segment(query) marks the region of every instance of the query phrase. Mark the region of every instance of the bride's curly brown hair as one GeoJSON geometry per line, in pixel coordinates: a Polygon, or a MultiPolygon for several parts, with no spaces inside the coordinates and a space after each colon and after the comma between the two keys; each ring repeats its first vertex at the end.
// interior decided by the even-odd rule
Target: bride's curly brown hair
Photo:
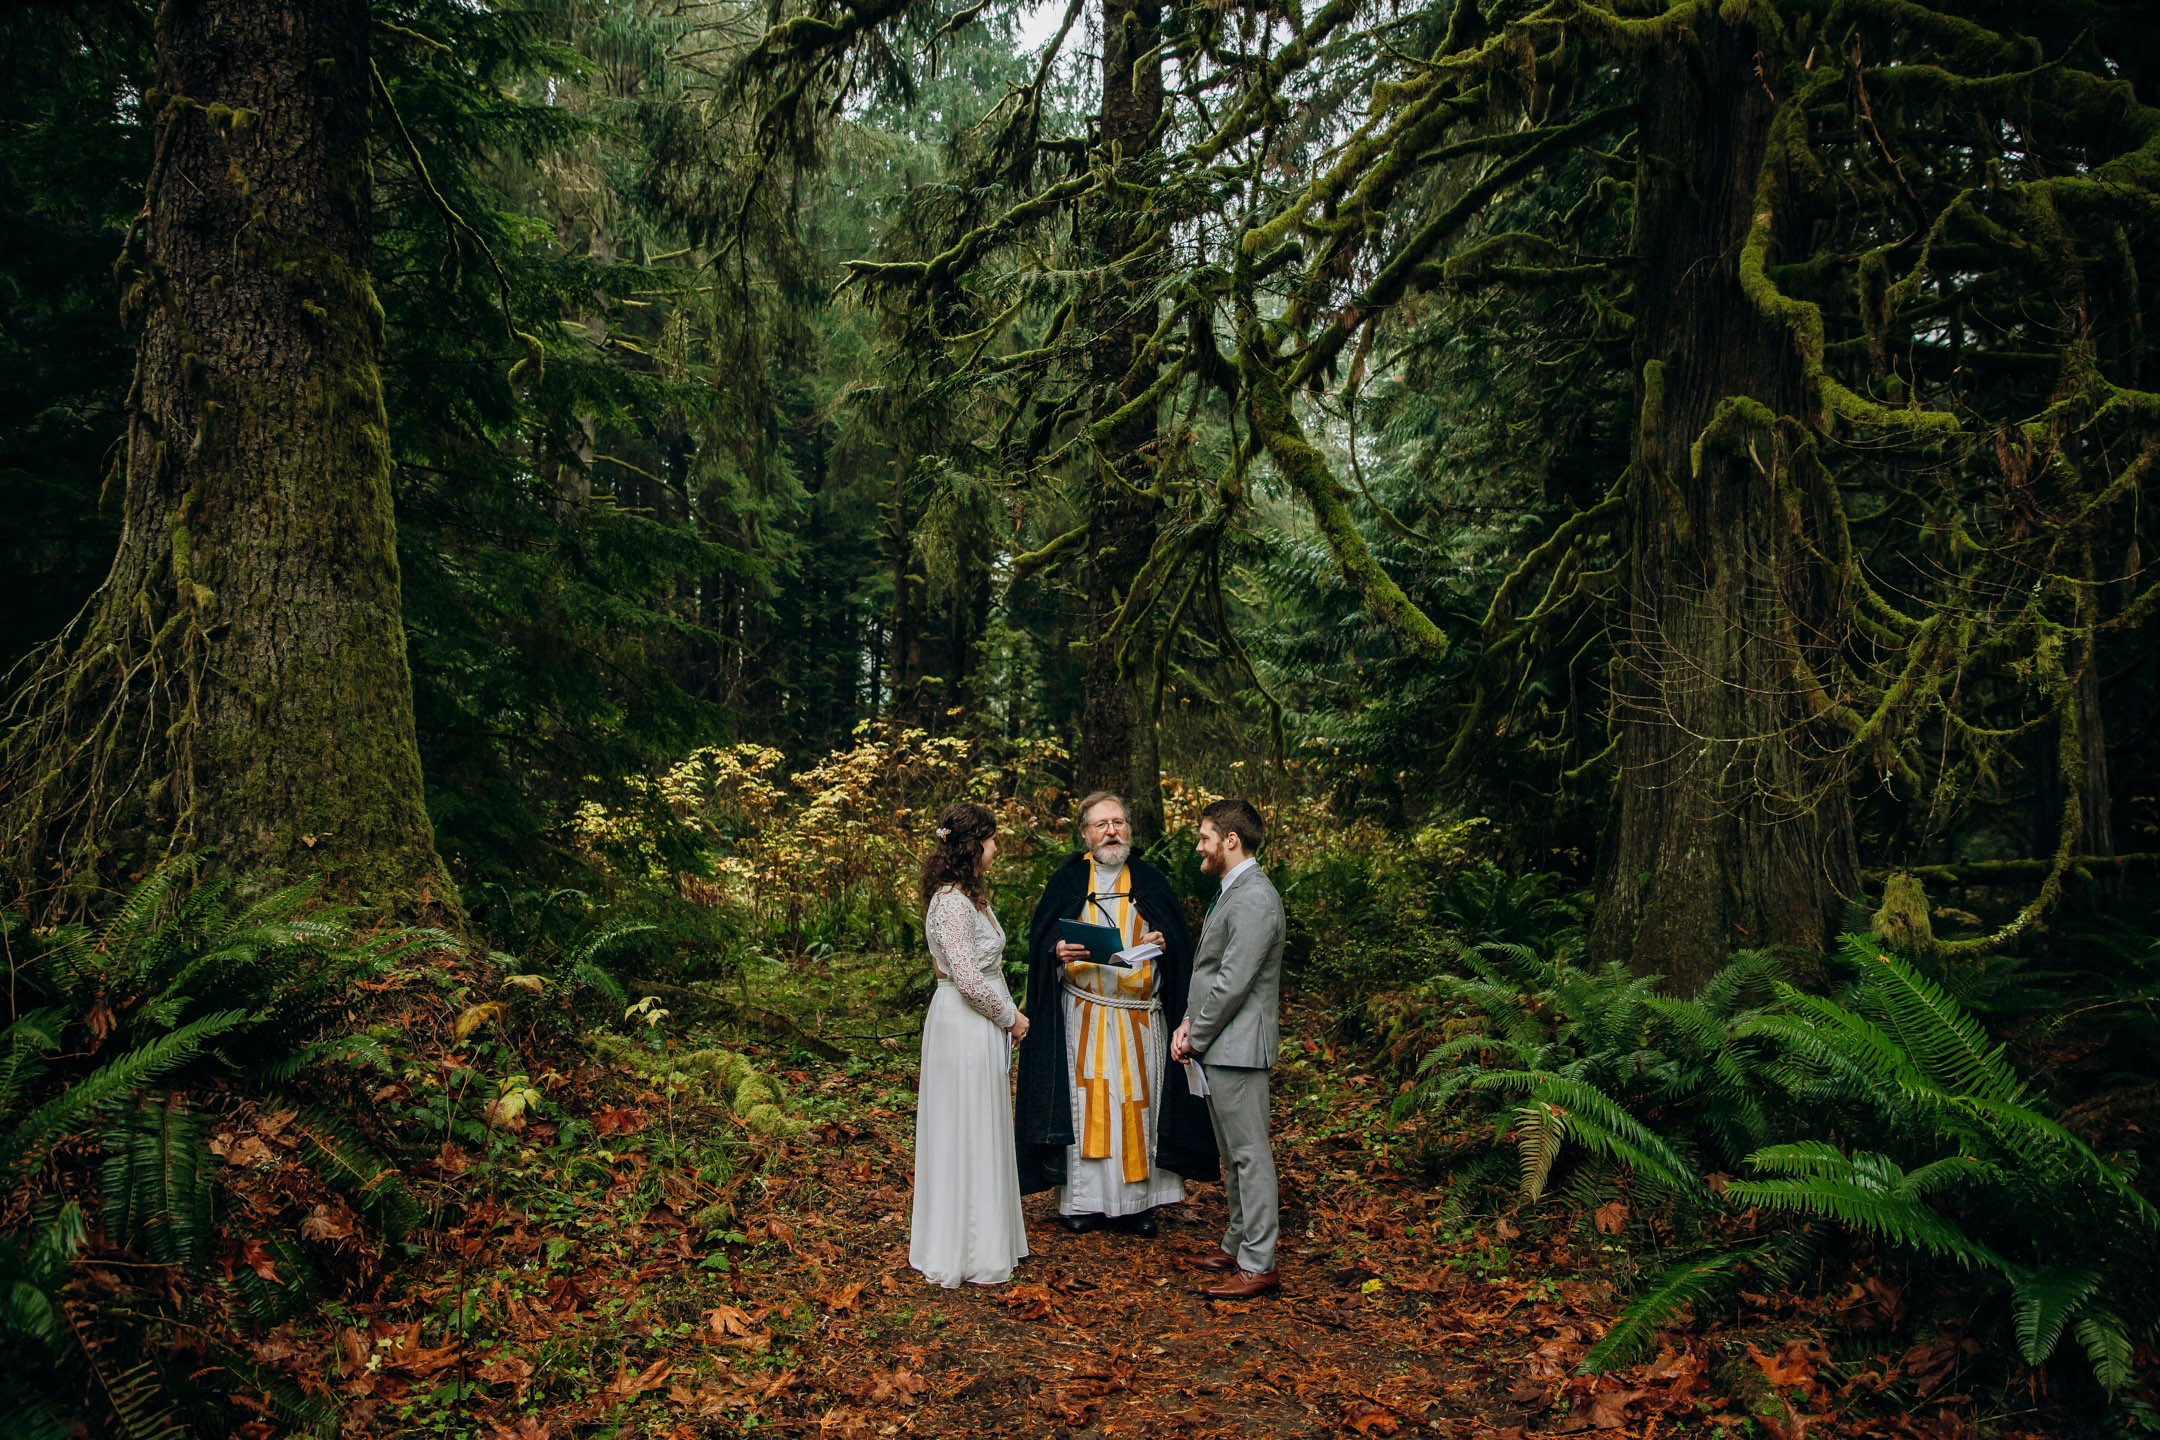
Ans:
{"type": "Polygon", "coordinates": [[[996,818],[986,806],[971,802],[955,802],[944,809],[937,818],[938,836],[922,864],[919,882],[919,899],[926,906],[937,890],[946,885],[954,886],[980,909],[989,910],[988,892],[977,868],[983,841],[996,834],[996,818]]]}

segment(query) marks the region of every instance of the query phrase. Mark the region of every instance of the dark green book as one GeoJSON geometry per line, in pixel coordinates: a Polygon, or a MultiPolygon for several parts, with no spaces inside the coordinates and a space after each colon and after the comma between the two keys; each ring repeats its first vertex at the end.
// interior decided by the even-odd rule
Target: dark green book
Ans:
{"type": "Polygon", "coordinates": [[[1069,919],[1060,919],[1060,941],[1083,946],[1089,951],[1092,963],[1119,968],[1131,968],[1130,962],[1118,958],[1118,952],[1126,948],[1123,935],[1117,928],[1069,919]]]}

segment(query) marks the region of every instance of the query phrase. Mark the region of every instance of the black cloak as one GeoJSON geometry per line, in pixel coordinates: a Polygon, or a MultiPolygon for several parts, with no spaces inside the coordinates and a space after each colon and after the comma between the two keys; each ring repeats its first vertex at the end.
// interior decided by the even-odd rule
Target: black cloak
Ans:
{"type": "MultiPolygon", "coordinates": [[[[1090,855],[1083,850],[1051,875],[1031,921],[1026,1006],[1030,1027],[1018,1050],[1018,1078],[1015,1108],[1016,1156],[1022,1193],[1034,1193],[1065,1182],[1067,1148],[1075,1142],[1062,997],[1064,968],[1055,955],[1059,919],[1079,919],[1092,883],[1090,855]]],[[[1190,1095],[1183,1066],[1170,1062],[1165,1044],[1162,1071],[1155,1079],[1162,1102],[1158,1117],[1155,1165],[1193,1181],[1217,1182],[1221,1169],[1205,1100],[1190,1095]]],[[[1162,873],[1134,856],[1126,862],[1131,873],[1130,895],[1147,929],[1163,934],[1165,955],[1158,962],[1163,1016],[1171,1033],[1184,1020],[1191,977],[1192,945],[1177,897],[1162,873]]]]}

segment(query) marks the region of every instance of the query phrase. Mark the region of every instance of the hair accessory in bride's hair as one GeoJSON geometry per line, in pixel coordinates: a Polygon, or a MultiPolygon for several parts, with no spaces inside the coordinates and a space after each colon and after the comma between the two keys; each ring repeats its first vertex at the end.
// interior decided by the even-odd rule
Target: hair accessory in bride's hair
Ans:
{"type": "Polygon", "coordinates": [[[935,831],[936,836],[941,839],[948,838],[950,833],[949,829],[945,827],[938,827],[935,831]]]}

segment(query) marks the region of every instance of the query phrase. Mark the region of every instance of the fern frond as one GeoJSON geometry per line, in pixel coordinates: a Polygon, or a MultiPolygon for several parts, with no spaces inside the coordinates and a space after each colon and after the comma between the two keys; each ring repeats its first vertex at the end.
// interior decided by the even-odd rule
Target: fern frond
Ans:
{"type": "Polygon", "coordinates": [[[1728,1038],[1728,1026],[1724,1020],[1698,1001],[1653,995],[1644,997],[1642,1003],[1647,1012],[1705,1048],[1714,1050],[1723,1046],[1728,1038]]]}
{"type": "Polygon", "coordinates": [[[1732,1283],[1734,1270],[1758,1256],[1755,1248],[1732,1251],[1673,1267],[1663,1272],[1647,1291],[1629,1303],[1605,1334],[1583,1357],[1581,1369],[1598,1374],[1631,1362],[1644,1351],[1660,1329],[1673,1322],[1682,1310],[1699,1304],[1732,1283]]]}
{"type": "Polygon", "coordinates": [[[1833,1220],[1852,1228],[1959,1263],[1966,1268],[2005,1269],[2005,1263],[1994,1251],[1915,1198],[1845,1179],[1815,1174],[1804,1179],[1785,1181],[1735,1182],[1727,1185],[1724,1197],[1732,1204],[1833,1220]]]}
{"type": "Polygon", "coordinates": [[[1780,1088],[1800,1101],[1858,1102],[1880,1111],[1896,1108],[1902,1087],[1881,1077],[1881,1068],[1895,1068],[1895,1058],[1875,1055],[1870,1036],[1853,1043],[1853,1037],[1837,1035],[1812,1019],[1766,1012],[1736,1023],[1734,1034],[1743,1040],[1766,1039],[1777,1042],[1782,1052],[1768,1070],[1780,1088]]]}
{"type": "Polygon", "coordinates": [[[1500,987],[1517,992],[1543,984],[1548,964],[1532,947],[1514,942],[1489,941],[1462,948],[1461,959],[1483,978],[1500,987]]]}
{"type": "Polygon", "coordinates": [[[202,1269],[214,1248],[213,1213],[214,1183],[198,1120],[181,1106],[151,1099],[121,1119],[104,1137],[103,1190],[108,1231],[121,1245],[143,1241],[153,1260],[194,1270],[202,1269]]]}
{"type": "Polygon", "coordinates": [[[30,1084],[45,1068],[44,1057],[60,1050],[62,1025],[58,1012],[41,1010],[24,1014],[0,1034],[0,1122],[11,1116],[18,1101],[30,1084]]]}
{"type": "Polygon", "coordinates": [[[2110,1312],[2091,1310],[2076,1322],[2075,1332],[2085,1349],[2097,1379],[2111,1395],[2126,1387],[2133,1377],[2133,1345],[2131,1336],[2120,1318],[2110,1312]]]}
{"type": "Polygon", "coordinates": [[[102,1397],[112,1417],[114,1433],[126,1440],[182,1440],[185,1431],[164,1394],[163,1377],[155,1365],[148,1359],[117,1373],[109,1372],[102,1355],[89,1345],[85,1345],[102,1397]]]}
{"type": "Polygon", "coordinates": [[[233,1010],[210,1014],[108,1062],[78,1084],[32,1112],[0,1142],[0,1182],[10,1184],[52,1144],[85,1119],[128,1097],[197,1056],[209,1041],[248,1022],[253,1017],[246,1011],[233,1010]]]}
{"type": "Polygon", "coordinates": [[[2143,1227],[2160,1231],[2160,1212],[2140,1193],[2127,1171],[2104,1159],[2059,1124],[2020,1104],[1959,1095],[1944,1106],[1946,1122],[1968,1121],[1960,1130],[1977,1145],[1991,1141],[2014,1158],[2020,1182],[2045,1188],[2073,1179],[2085,1181],[2113,1196],[2143,1227]]]}
{"type": "Polygon", "coordinates": [[[2054,1350],[2069,1319],[2099,1288],[2101,1273],[2093,1267],[2056,1265],[2022,1275],[2013,1284],[2013,1300],[2020,1353],[2027,1363],[2036,1366],[2044,1362],[2054,1350]]]}
{"type": "Polygon", "coordinates": [[[1775,983],[1787,979],[1791,972],[1789,962],[1773,952],[1758,950],[1743,950],[1736,953],[1695,995],[1693,1003],[1709,1014],[1721,1020],[1729,1020],[1752,986],[1760,985],[1767,996],[1775,983]]]}
{"type": "Polygon", "coordinates": [[[1680,1193],[1700,1193],[1700,1181],[1669,1144],[1592,1084],[1547,1072],[1515,1071],[1481,1074],[1472,1083],[1472,1088],[1508,1091],[1523,1094],[1527,1100],[1556,1104],[1566,1115],[1568,1133],[1580,1143],[1610,1159],[1619,1160],[1680,1193]]]}
{"type": "Polygon", "coordinates": [[[1868,971],[1861,1002],[1876,1010],[1923,1074],[1947,1091],[1997,1103],[2022,1104],[2028,1089],[2005,1059],[2002,1045],[1990,1043],[1980,1023],[1939,988],[1893,955],[1877,954],[1868,971]]]}
{"type": "Polygon", "coordinates": [[[1781,982],[1776,986],[1781,1013],[1760,1015],[1736,1027],[1737,1035],[1770,1034],[1814,1062],[1864,1080],[1900,1088],[1925,1089],[1930,1085],[1895,1034],[1866,1016],[1826,998],[1812,995],[1781,982]]]}
{"type": "Polygon", "coordinates": [[[423,1217],[421,1207],[404,1185],[398,1167],[363,1140],[347,1122],[318,1108],[302,1107],[295,1119],[293,1130],[302,1140],[301,1160],[325,1182],[370,1216],[388,1240],[398,1240],[418,1225],[423,1217]]]}
{"type": "Polygon", "coordinates": [[[1515,1110],[1517,1143],[1520,1156],[1523,1195],[1532,1201],[1541,1198],[1567,1135],[1566,1118],[1558,1107],[1547,1103],[1533,1102],[1515,1110]]]}
{"type": "Polygon", "coordinates": [[[200,866],[199,856],[182,853],[155,867],[136,884],[99,929],[100,936],[108,949],[128,948],[154,932],[162,923],[181,880],[192,875],[200,866]]]}
{"type": "Polygon", "coordinates": [[[1918,1199],[1925,1199],[1941,1191],[1960,1185],[1974,1185],[2000,1177],[1997,1168],[1970,1156],[1956,1155],[1941,1158],[1908,1173],[1903,1177],[1905,1192],[1918,1199]]]}
{"type": "Polygon", "coordinates": [[[1806,1140],[1765,1147],[1747,1157],[1750,1166],[1777,1175],[1844,1175],[1850,1172],[1851,1164],[1845,1152],[1827,1142],[1806,1140]]]}
{"type": "Polygon", "coordinates": [[[580,962],[573,967],[572,973],[580,985],[596,990],[613,1005],[627,1004],[627,992],[614,975],[599,965],[587,962],[580,962]]]}

